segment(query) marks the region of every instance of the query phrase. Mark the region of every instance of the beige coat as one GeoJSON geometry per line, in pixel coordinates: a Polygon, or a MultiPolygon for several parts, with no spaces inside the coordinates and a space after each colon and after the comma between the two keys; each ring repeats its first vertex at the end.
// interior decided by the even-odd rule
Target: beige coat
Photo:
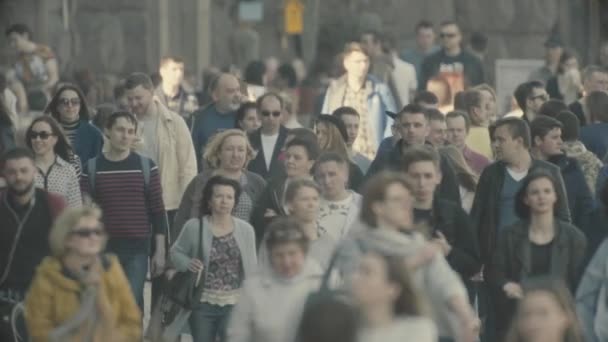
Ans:
{"type": "MultiPolygon", "coordinates": [[[[191,181],[197,174],[197,167],[195,153],[190,132],[183,118],[177,114],[171,111],[156,98],[151,105],[160,119],[157,130],[157,135],[159,143],[158,147],[159,151],[156,159],[160,172],[163,195],[163,199],[166,210],[174,210],[178,208],[182,197],[186,188],[191,181]]],[[[135,150],[139,150],[136,145],[135,150]]]]}

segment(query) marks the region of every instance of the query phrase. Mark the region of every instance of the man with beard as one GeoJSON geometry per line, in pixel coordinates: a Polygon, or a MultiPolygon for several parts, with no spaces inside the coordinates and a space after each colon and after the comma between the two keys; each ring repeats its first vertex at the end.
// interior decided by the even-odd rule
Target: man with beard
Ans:
{"type": "Polygon", "coordinates": [[[17,148],[7,152],[2,159],[3,173],[7,183],[7,188],[0,192],[0,318],[0,341],[6,341],[13,340],[10,325],[6,324],[5,315],[10,314],[10,308],[15,304],[22,301],[35,273],[35,269],[44,257],[48,255],[50,251],[48,237],[54,219],[67,206],[63,198],[34,187],[34,181],[37,171],[32,152],[22,148],[17,148]]]}
{"type": "Polygon", "coordinates": [[[234,128],[236,112],[240,106],[242,98],[240,84],[237,78],[230,74],[225,73],[220,75],[211,83],[210,88],[213,100],[211,104],[200,109],[192,114],[192,127],[191,125],[192,139],[197,157],[199,171],[201,171],[203,166],[201,163],[202,155],[206,144],[212,135],[220,131],[227,129],[234,128]]]}

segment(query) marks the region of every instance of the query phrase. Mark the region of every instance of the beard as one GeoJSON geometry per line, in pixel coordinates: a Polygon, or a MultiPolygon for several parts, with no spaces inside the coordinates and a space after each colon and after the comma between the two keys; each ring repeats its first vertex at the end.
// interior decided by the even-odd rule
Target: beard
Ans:
{"type": "Polygon", "coordinates": [[[34,182],[32,182],[25,187],[26,188],[20,189],[16,189],[14,186],[10,185],[9,184],[8,190],[8,194],[10,194],[12,196],[18,196],[16,197],[22,196],[27,194],[32,190],[34,186],[34,182]]]}

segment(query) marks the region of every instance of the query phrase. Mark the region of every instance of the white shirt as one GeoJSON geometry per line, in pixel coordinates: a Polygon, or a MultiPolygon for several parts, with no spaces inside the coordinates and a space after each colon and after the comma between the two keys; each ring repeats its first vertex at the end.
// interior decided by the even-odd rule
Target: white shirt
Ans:
{"type": "Polygon", "coordinates": [[[402,60],[398,56],[393,56],[393,63],[394,67],[392,71],[392,76],[395,88],[398,93],[393,95],[399,97],[399,102],[404,106],[410,103],[410,92],[417,90],[417,78],[416,71],[413,65],[402,60]]]}
{"type": "Polygon", "coordinates": [[[353,201],[353,194],[349,192],[349,196],[343,200],[337,201],[331,201],[321,198],[318,222],[320,232],[320,235],[327,234],[336,241],[340,241],[346,234],[347,227],[345,227],[349,211],[353,201]]]}
{"type": "Polygon", "coordinates": [[[264,135],[262,132],[261,137],[262,149],[264,154],[267,171],[268,169],[269,171],[272,158],[276,143],[278,139],[278,133],[274,135],[264,135]]]}

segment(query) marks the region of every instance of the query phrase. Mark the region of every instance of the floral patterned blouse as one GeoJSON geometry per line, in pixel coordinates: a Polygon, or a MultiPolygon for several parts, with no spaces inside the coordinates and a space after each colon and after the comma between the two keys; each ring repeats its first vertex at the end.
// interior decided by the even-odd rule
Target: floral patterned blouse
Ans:
{"type": "Polygon", "coordinates": [[[238,294],[244,275],[240,250],[233,233],[219,237],[213,237],[211,249],[209,256],[209,265],[207,271],[201,302],[223,306],[236,304],[238,298],[238,294]]]}

